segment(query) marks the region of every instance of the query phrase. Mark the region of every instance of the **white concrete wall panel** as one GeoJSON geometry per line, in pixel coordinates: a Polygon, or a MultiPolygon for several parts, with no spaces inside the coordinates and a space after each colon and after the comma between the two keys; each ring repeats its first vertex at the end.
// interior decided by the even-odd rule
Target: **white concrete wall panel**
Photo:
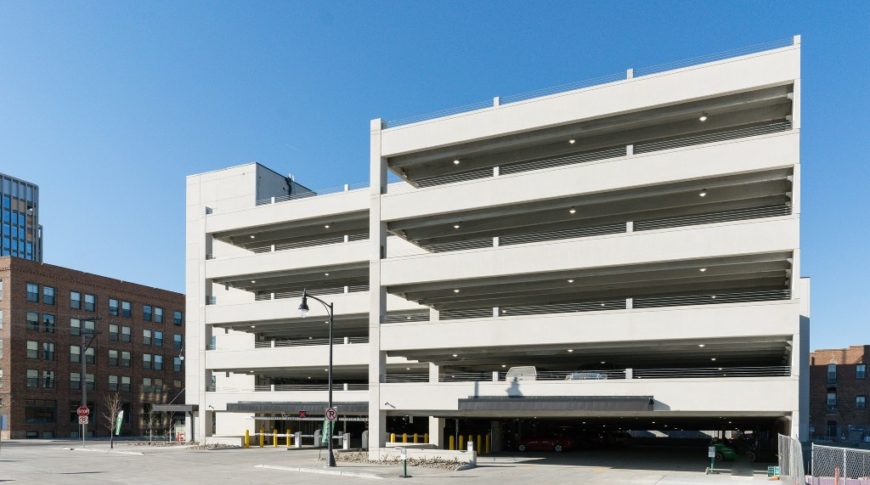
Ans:
{"type": "Polygon", "coordinates": [[[489,277],[659,262],[790,251],[799,246],[799,231],[797,219],[791,216],[667,229],[511,246],[385,259],[381,264],[382,282],[385,286],[489,277]]]}
{"type": "Polygon", "coordinates": [[[509,347],[527,345],[566,345],[578,343],[635,342],[647,342],[652,346],[658,341],[688,339],[705,339],[781,335],[789,337],[799,331],[799,302],[791,300],[773,302],[744,303],[683,307],[673,307],[560,314],[399,323],[381,325],[381,347],[385,351],[487,347],[509,347]]]}

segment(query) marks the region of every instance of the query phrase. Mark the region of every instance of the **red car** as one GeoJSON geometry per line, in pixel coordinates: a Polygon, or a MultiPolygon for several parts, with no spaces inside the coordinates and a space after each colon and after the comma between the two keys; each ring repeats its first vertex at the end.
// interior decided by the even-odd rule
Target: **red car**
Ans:
{"type": "Polygon", "coordinates": [[[556,436],[544,437],[538,436],[536,437],[531,437],[523,438],[518,446],[518,450],[521,452],[528,451],[551,451],[560,452],[572,449],[573,447],[573,441],[569,438],[556,436]]]}

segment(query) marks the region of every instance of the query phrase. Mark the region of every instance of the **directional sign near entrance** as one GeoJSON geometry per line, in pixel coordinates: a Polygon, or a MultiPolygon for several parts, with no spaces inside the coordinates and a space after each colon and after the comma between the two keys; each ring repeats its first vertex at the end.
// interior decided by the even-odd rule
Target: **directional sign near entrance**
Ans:
{"type": "Polygon", "coordinates": [[[86,416],[79,416],[79,424],[82,425],[86,425],[89,423],[89,419],[88,416],[84,415],[86,416]]]}
{"type": "Polygon", "coordinates": [[[325,415],[327,420],[332,422],[337,420],[337,410],[334,408],[327,408],[325,412],[325,415]]]}
{"type": "Polygon", "coordinates": [[[89,408],[86,406],[79,406],[77,409],[77,415],[80,417],[85,417],[89,416],[89,408]]]}

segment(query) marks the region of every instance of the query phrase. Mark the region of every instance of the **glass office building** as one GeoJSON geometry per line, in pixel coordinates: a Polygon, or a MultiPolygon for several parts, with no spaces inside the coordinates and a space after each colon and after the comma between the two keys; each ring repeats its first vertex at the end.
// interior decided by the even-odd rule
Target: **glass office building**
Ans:
{"type": "Polygon", "coordinates": [[[0,173],[0,212],[2,219],[2,226],[0,226],[0,256],[10,256],[17,257],[42,262],[42,228],[39,223],[39,190],[37,185],[0,173]]]}

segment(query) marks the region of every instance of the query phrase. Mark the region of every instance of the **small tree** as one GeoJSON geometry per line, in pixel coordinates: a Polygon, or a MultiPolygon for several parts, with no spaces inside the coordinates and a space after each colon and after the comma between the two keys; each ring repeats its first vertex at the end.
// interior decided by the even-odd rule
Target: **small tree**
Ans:
{"type": "Polygon", "coordinates": [[[122,408],[122,402],[119,393],[105,394],[105,411],[103,415],[110,435],[110,448],[114,448],[114,436],[115,438],[114,430],[118,417],[122,408]]]}
{"type": "Polygon", "coordinates": [[[143,415],[145,421],[145,425],[148,431],[149,439],[149,445],[153,439],[153,432],[155,425],[158,425],[158,417],[156,413],[153,409],[153,404],[147,403],[143,405],[143,415]]]}

